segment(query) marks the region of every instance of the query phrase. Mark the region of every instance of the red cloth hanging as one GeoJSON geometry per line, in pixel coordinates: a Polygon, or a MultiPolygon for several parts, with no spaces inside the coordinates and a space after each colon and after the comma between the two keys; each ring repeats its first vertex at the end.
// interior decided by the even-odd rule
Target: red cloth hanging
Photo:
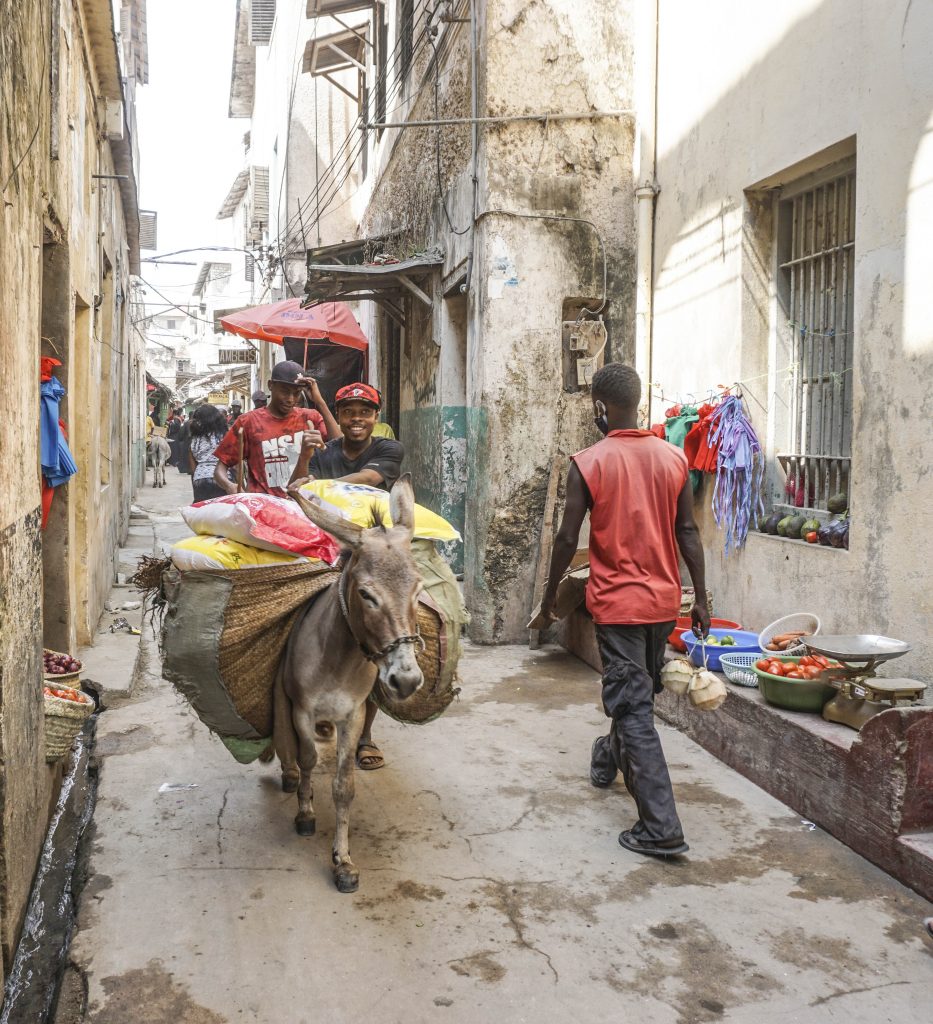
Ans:
{"type": "MultiPolygon", "coordinates": [[[[43,474],[42,479],[41,498],[42,516],[41,529],[43,532],[46,528],[50,514],[52,502],[56,489],[49,484],[43,474]]],[[[63,420],[59,419],[59,427],[66,442],[68,438],[66,425],[63,420]]],[[[62,365],[56,360],[51,360],[57,365],[62,365]]]]}
{"type": "Polygon", "coordinates": [[[700,418],[685,438],[684,449],[690,469],[711,473],[716,473],[718,461],[718,446],[710,444],[710,417],[716,405],[704,404],[697,410],[700,418]]]}

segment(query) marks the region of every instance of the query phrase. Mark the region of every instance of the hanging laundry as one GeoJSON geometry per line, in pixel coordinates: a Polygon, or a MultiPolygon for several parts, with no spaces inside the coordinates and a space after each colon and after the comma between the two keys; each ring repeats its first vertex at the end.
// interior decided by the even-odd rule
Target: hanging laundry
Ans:
{"type": "Polygon", "coordinates": [[[710,415],[710,441],[718,450],[716,477],[712,506],[717,526],[725,532],[725,551],[727,555],[734,549],[744,545],[750,528],[757,523],[764,510],[761,496],[764,468],[764,462],[760,443],[754,430],[744,413],[741,398],[727,393],[710,415]]]}
{"type": "Polygon", "coordinates": [[[684,441],[684,449],[691,470],[708,473],[715,473],[718,465],[718,456],[716,444],[711,441],[712,417],[719,405],[707,403],[699,407],[697,421],[684,441]]]}
{"type": "MultiPolygon", "coordinates": [[[[47,359],[43,359],[41,371],[43,379],[40,385],[40,456],[43,479],[42,498],[43,517],[42,528],[46,527],[55,488],[66,482],[78,471],[68,445],[65,425],[59,417],[60,402],[66,393],[65,389],[58,379],[51,375],[51,366],[46,367],[47,359]]],[[[62,365],[55,360],[47,361],[62,365]]]]}

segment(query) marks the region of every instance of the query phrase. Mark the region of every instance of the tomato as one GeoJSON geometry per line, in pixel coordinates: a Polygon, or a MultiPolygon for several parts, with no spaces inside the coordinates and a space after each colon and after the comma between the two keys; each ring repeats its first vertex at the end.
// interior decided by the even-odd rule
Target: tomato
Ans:
{"type": "Polygon", "coordinates": [[[770,661],[766,658],[764,658],[759,660],[755,663],[755,667],[762,671],[768,671],[769,669],[770,661]]]}
{"type": "Polygon", "coordinates": [[[811,680],[819,678],[822,673],[822,669],[818,666],[806,666],[802,673],[804,677],[811,680]]]}
{"type": "Polygon", "coordinates": [[[779,662],[771,662],[767,670],[771,674],[780,676],[784,676],[784,665],[779,662]]]}
{"type": "Polygon", "coordinates": [[[805,535],[805,539],[807,543],[814,544],[818,542],[818,533],[815,531],[810,531],[805,535]]]}
{"type": "Polygon", "coordinates": [[[795,668],[793,668],[784,674],[786,678],[799,680],[805,677],[795,668]]]}

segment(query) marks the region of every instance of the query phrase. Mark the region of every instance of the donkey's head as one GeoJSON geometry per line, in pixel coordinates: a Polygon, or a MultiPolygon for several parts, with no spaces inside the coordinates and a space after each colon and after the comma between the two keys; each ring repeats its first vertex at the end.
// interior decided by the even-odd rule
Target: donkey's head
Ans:
{"type": "Polygon", "coordinates": [[[378,666],[380,683],[397,699],[406,699],[423,684],[423,676],[416,659],[418,597],[422,589],[422,580],[412,557],[411,546],[414,524],[414,497],[409,473],[396,482],[390,493],[391,528],[381,524],[369,529],[360,527],[292,489],[291,494],[311,521],[336,538],[351,554],[342,579],[344,609],[352,633],[364,651],[378,666]]]}

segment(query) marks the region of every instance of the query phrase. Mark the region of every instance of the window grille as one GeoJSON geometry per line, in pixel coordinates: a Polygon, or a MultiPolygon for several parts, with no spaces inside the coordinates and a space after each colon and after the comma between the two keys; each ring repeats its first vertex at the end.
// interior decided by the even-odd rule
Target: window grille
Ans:
{"type": "Polygon", "coordinates": [[[784,504],[802,508],[825,509],[831,496],[849,490],[852,439],[853,293],[855,252],[855,169],[812,187],[780,199],[778,215],[779,303],[785,317],[790,365],[784,373],[789,393],[786,450],[777,454],[784,475],[784,504]]]}
{"type": "Polygon", "coordinates": [[[400,0],[399,9],[399,76],[401,81],[405,81],[410,71],[413,55],[415,8],[414,0],[400,0]]]}
{"type": "Polygon", "coordinates": [[[245,280],[248,282],[253,283],[255,278],[255,261],[252,255],[247,253],[245,256],[245,280]]]}
{"type": "Polygon", "coordinates": [[[249,43],[254,46],[270,44],[276,10],[276,0],[251,0],[250,11],[249,36],[249,43]]]}
{"type": "Polygon", "coordinates": [[[147,250],[153,250],[157,249],[157,214],[155,211],[143,210],[139,210],[139,243],[140,249],[147,250]]]}

